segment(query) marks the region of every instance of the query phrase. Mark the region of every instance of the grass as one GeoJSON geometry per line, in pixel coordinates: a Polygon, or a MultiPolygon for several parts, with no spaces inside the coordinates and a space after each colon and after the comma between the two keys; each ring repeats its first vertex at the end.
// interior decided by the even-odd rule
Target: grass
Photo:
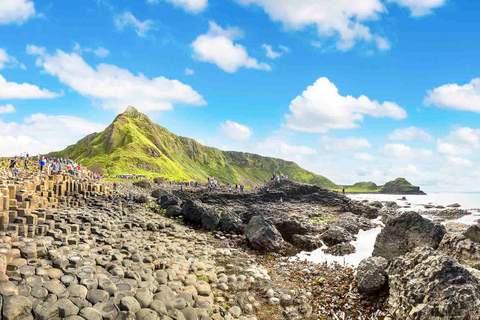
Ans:
{"type": "Polygon", "coordinates": [[[125,174],[143,174],[150,178],[162,177],[177,181],[195,181],[206,182],[209,177],[216,177],[221,183],[240,184],[248,186],[261,185],[265,179],[269,181],[273,172],[287,176],[293,180],[317,185],[333,189],[339,187],[334,183],[326,178],[303,169],[293,162],[246,153],[238,152],[226,152],[215,148],[204,146],[192,139],[174,135],[164,128],[150,121],[149,117],[129,108],[125,113],[118,115],[114,122],[101,133],[93,133],[71,146],[62,151],[50,154],[65,157],[70,156],[87,167],[94,166],[99,168],[110,175],[125,174]]]}

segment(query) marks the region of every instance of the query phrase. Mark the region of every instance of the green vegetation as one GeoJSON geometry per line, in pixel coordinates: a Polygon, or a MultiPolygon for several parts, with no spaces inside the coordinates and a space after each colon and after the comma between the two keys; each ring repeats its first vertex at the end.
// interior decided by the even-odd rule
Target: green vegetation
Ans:
{"type": "Polygon", "coordinates": [[[128,107],[124,113],[117,116],[113,123],[102,132],[91,134],[62,151],[51,153],[50,156],[65,157],[71,156],[72,158],[95,171],[101,171],[110,175],[125,174],[144,174],[151,178],[162,177],[177,181],[206,181],[208,177],[216,177],[220,182],[250,185],[260,184],[265,180],[269,180],[273,172],[282,173],[293,180],[317,185],[333,189],[339,187],[328,179],[303,169],[293,162],[241,152],[222,151],[218,149],[202,145],[194,140],[172,134],[164,128],[154,123],[145,115],[140,113],[134,107],[128,107]]]}
{"type": "MultiPolygon", "coordinates": [[[[382,186],[378,186],[372,182],[358,182],[351,186],[345,186],[345,192],[350,193],[371,193],[394,194],[424,194],[419,187],[413,185],[404,178],[396,178],[398,179],[388,182],[382,186]]],[[[338,191],[342,191],[342,189],[335,189],[338,191]]]]}

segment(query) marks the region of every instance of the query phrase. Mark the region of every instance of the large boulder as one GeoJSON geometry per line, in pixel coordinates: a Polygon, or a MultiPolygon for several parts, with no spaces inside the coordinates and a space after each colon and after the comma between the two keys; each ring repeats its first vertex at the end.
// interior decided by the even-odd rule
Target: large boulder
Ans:
{"type": "Polygon", "coordinates": [[[340,227],[344,229],[353,235],[357,235],[360,230],[367,230],[371,229],[375,227],[373,223],[368,219],[364,217],[356,215],[350,212],[347,212],[340,215],[338,220],[335,221],[331,224],[340,227]]]}
{"type": "Polygon", "coordinates": [[[295,218],[291,217],[286,214],[281,214],[279,213],[271,216],[272,220],[276,228],[281,234],[284,240],[289,242],[293,242],[293,235],[303,235],[308,234],[309,230],[304,223],[295,218]]]}
{"type": "Polygon", "coordinates": [[[167,208],[170,206],[175,205],[181,206],[182,204],[182,203],[181,199],[174,195],[164,195],[160,197],[160,201],[159,204],[160,204],[162,209],[166,209],[167,208]]]}
{"type": "Polygon", "coordinates": [[[144,179],[137,181],[132,184],[135,186],[136,186],[147,189],[151,189],[153,188],[153,184],[150,179],[144,179]]]}
{"type": "Polygon", "coordinates": [[[291,243],[297,247],[301,249],[311,251],[319,248],[323,245],[321,240],[319,236],[313,235],[309,235],[293,234],[291,243]]]}
{"type": "Polygon", "coordinates": [[[243,234],[244,230],[244,226],[243,222],[240,217],[236,212],[231,211],[227,211],[222,214],[220,221],[220,227],[223,232],[228,233],[243,234]]]}
{"type": "Polygon", "coordinates": [[[347,242],[354,240],[354,237],[347,231],[344,228],[333,225],[329,227],[320,235],[321,240],[328,246],[332,246],[336,245],[340,243],[347,242]]]}
{"type": "Polygon", "coordinates": [[[152,191],[151,195],[153,198],[160,199],[164,194],[165,196],[165,191],[161,189],[156,189],[152,191]]]}
{"type": "Polygon", "coordinates": [[[351,199],[344,207],[344,211],[347,212],[351,212],[357,215],[365,217],[371,219],[377,218],[379,214],[379,209],[376,207],[372,206],[367,203],[362,203],[358,201],[352,200],[351,199]]]}
{"type": "Polygon", "coordinates": [[[480,243],[480,226],[478,225],[472,225],[468,227],[468,228],[463,235],[472,241],[476,243],[480,243]]]}
{"type": "Polygon", "coordinates": [[[396,217],[389,219],[381,232],[377,237],[372,256],[380,256],[385,258],[390,261],[397,257],[405,254],[416,247],[426,247],[437,248],[446,232],[444,225],[437,224],[423,217],[415,212],[406,212],[396,217]]]}
{"type": "Polygon", "coordinates": [[[390,313],[397,319],[439,320],[444,319],[478,319],[480,312],[480,282],[472,273],[448,256],[430,248],[416,248],[411,252],[395,260],[388,269],[389,277],[389,295],[388,304],[390,313]]]}
{"type": "Polygon", "coordinates": [[[386,270],[388,262],[385,258],[381,257],[370,257],[361,261],[357,269],[358,291],[361,293],[369,296],[374,295],[387,289],[388,283],[388,276],[386,270]]]}
{"type": "Polygon", "coordinates": [[[219,224],[220,218],[213,207],[205,205],[197,201],[187,200],[182,207],[182,212],[183,220],[190,223],[199,224],[209,230],[216,230],[219,224]]]}
{"type": "Polygon", "coordinates": [[[447,233],[443,238],[437,250],[447,254],[452,257],[458,262],[476,269],[480,269],[480,244],[476,243],[469,239],[465,236],[459,233],[447,233]]]}
{"type": "Polygon", "coordinates": [[[279,232],[268,218],[261,216],[254,216],[249,222],[245,228],[245,234],[249,242],[253,248],[258,250],[271,252],[280,250],[284,244],[284,240],[279,232]]]}
{"type": "Polygon", "coordinates": [[[149,201],[149,200],[147,196],[143,195],[136,197],[135,198],[135,202],[138,203],[142,204],[150,202],[149,201]]]}
{"type": "Polygon", "coordinates": [[[170,218],[176,218],[180,216],[181,214],[182,209],[180,206],[176,205],[171,205],[167,207],[166,212],[166,216],[170,218]]]}

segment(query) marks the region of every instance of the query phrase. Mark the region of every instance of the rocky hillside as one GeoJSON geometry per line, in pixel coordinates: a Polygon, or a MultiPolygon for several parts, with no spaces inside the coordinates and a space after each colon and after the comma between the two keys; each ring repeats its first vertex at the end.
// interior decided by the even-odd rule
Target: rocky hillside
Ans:
{"type": "Polygon", "coordinates": [[[69,156],[94,170],[106,172],[111,175],[122,174],[145,174],[150,177],[163,177],[173,180],[193,180],[204,181],[211,176],[217,177],[222,183],[239,183],[247,185],[253,185],[270,179],[272,172],[281,173],[296,181],[312,184],[328,188],[338,188],[336,184],[326,178],[303,169],[293,162],[242,152],[224,151],[202,145],[194,140],[173,134],[166,129],[152,122],[148,117],[132,107],[128,107],[126,111],[118,116],[103,132],[91,134],[62,151],[49,154],[51,155],[67,157],[69,156]]]}
{"type": "Polygon", "coordinates": [[[388,182],[382,186],[378,186],[372,182],[358,182],[351,186],[346,186],[346,192],[353,193],[370,193],[393,194],[413,194],[424,195],[425,193],[419,189],[421,188],[413,185],[404,178],[399,178],[388,182]]]}

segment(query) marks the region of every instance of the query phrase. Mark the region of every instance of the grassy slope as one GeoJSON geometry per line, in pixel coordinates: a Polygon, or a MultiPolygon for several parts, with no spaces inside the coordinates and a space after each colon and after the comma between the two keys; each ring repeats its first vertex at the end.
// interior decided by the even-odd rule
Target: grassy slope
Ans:
{"type": "MultiPolygon", "coordinates": [[[[396,193],[406,193],[417,190],[417,186],[414,186],[405,179],[403,178],[396,178],[398,179],[388,182],[382,186],[378,186],[372,182],[359,182],[353,185],[346,188],[345,191],[349,193],[388,193],[393,190],[396,193]]],[[[340,191],[342,189],[335,189],[340,191]]]]}
{"type": "Polygon", "coordinates": [[[124,113],[119,115],[112,124],[102,132],[89,135],[75,144],[62,151],[50,154],[65,157],[69,156],[87,166],[98,165],[112,175],[121,174],[145,174],[150,177],[166,177],[172,180],[197,180],[204,181],[211,176],[217,177],[221,182],[230,183],[239,183],[250,185],[269,180],[273,172],[281,173],[296,181],[309,183],[331,188],[339,187],[326,178],[303,169],[293,162],[246,153],[236,152],[226,152],[210,147],[206,147],[191,139],[174,135],[164,128],[151,122],[148,117],[139,113],[136,109],[130,108],[124,113]]]}
{"type": "Polygon", "coordinates": [[[346,189],[346,192],[357,193],[365,193],[380,192],[381,188],[381,186],[377,186],[375,183],[371,182],[358,182],[351,186],[346,189]]]}

